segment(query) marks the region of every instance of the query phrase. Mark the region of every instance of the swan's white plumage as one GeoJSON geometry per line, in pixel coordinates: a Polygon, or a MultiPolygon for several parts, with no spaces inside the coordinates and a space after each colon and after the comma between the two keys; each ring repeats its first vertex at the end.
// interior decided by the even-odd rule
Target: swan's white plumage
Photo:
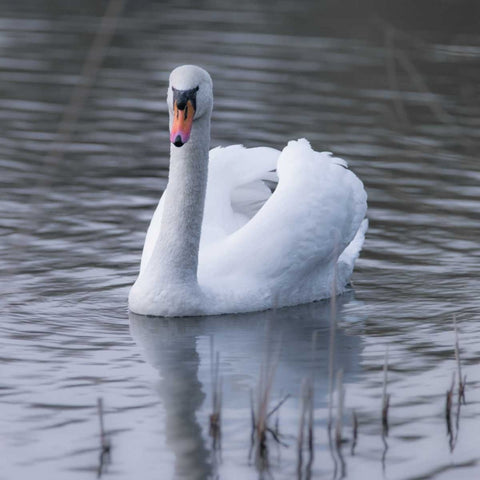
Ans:
{"type": "MultiPolygon", "coordinates": [[[[202,313],[209,314],[250,311],[315,301],[342,292],[349,280],[356,260],[362,247],[368,223],[364,219],[366,211],[366,193],[360,180],[348,169],[345,160],[334,157],[328,152],[316,153],[305,139],[289,142],[282,152],[264,147],[247,149],[241,146],[212,149],[210,153],[208,181],[199,257],[198,277],[200,286],[206,294],[202,313]],[[264,181],[274,182],[278,174],[278,183],[273,194],[264,181]]],[[[142,259],[142,269],[148,261],[159,233],[163,206],[161,199],[148,229],[142,259]]]]}
{"type": "MultiPolygon", "coordinates": [[[[307,140],[290,141],[282,151],[264,147],[248,149],[238,145],[208,151],[212,99],[210,78],[204,70],[191,66],[182,66],[172,72],[170,83],[172,87],[180,83],[185,90],[199,85],[196,110],[201,112],[193,123],[191,138],[183,147],[172,146],[169,182],[151,221],[145,242],[139,276],[129,295],[129,308],[136,313],[166,316],[204,315],[253,311],[315,301],[343,291],[348,283],[355,263],[363,244],[368,224],[366,219],[367,197],[362,183],[348,167],[345,161],[327,152],[315,152],[307,140]]],[[[169,87],[170,120],[173,114],[172,94],[169,87]]]]}

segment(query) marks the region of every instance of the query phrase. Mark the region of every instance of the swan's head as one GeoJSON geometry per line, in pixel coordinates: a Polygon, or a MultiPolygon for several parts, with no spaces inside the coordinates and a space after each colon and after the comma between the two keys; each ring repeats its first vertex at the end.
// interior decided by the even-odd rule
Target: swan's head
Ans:
{"type": "Polygon", "coordinates": [[[191,131],[196,120],[206,115],[210,115],[212,110],[213,103],[212,82],[210,75],[203,69],[199,67],[191,65],[185,65],[176,68],[171,72],[167,98],[170,116],[170,141],[177,147],[181,147],[189,140],[191,131]]]}

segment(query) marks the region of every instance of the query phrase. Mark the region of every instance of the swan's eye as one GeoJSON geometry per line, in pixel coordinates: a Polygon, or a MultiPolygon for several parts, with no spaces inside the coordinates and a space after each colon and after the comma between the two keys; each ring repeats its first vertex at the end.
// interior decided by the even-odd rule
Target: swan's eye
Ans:
{"type": "Polygon", "coordinates": [[[196,95],[200,87],[198,86],[192,89],[186,90],[178,90],[172,86],[173,96],[174,103],[178,109],[183,111],[186,107],[189,100],[193,106],[193,109],[196,110],[196,95]]]}

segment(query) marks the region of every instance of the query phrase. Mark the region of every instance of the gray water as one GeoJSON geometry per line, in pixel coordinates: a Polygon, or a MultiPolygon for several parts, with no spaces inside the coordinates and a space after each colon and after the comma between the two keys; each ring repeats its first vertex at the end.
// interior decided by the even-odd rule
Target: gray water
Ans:
{"type": "MultiPolygon", "coordinates": [[[[479,245],[480,177],[478,150],[480,143],[480,35],[455,22],[466,1],[450,11],[399,10],[404,23],[397,31],[352,1],[347,8],[319,7],[316,2],[166,2],[141,1],[128,4],[72,136],[71,145],[62,159],[51,158],[51,143],[106,5],[95,2],[2,2],[0,23],[0,155],[1,169],[0,234],[1,316],[0,331],[0,480],[96,478],[100,467],[101,445],[97,398],[103,398],[105,431],[111,446],[111,461],[100,470],[104,479],[219,479],[297,478],[297,443],[303,378],[314,378],[314,455],[310,478],[471,479],[480,474],[480,374],[477,366],[480,353],[479,245]],[[126,303],[128,288],[136,278],[147,223],[166,183],[169,151],[165,94],[169,70],[182,63],[197,63],[211,71],[215,90],[212,145],[266,145],[282,148],[290,138],[307,137],[315,148],[343,156],[365,184],[369,197],[370,229],[353,277],[354,288],[336,300],[272,312],[196,319],[166,320],[129,316],[126,303]],[[268,471],[263,471],[250,450],[250,394],[257,395],[260,370],[270,363],[276,365],[270,408],[290,393],[277,416],[283,447],[268,436],[268,471]],[[328,447],[329,357],[334,371],[342,370],[345,398],[342,449],[328,447]],[[452,414],[454,437],[447,436],[445,401],[455,368],[453,315],[458,325],[462,374],[467,376],[466,400],[457,417],[456,389],[452,414]],[[208,421],[212,410],[212,359],[218,351],[223,394],[221,452],[213,450],[208,421]],[[388,437],[382,439],[381,413],[384,357],[389,348],[388,392],[390,396],[388,437]],[[358,415],[358,438],[352,455],[352,410],[358,415]],[[332,336],[331,317],[337,322],[332,336]]],[[[338,393],[334,393],[332,414],[335,419],[338,393]]]]}

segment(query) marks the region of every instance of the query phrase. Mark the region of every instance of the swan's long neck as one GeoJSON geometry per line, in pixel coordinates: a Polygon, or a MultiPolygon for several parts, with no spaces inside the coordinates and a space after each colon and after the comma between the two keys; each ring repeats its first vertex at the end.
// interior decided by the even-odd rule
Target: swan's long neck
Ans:
{"type": "Polygon", "coordinates": [[[208,160],[210,140],[210,115],[205,115],[194,122],[189,142],[180,147],[171,146],[169,179],[167,187],[164,193],[165,199],[160,234],[148,266],[153,272],[158,282],[172,284],[197,285],[197,277],[198,255],[208,173],[208,160]]]}

